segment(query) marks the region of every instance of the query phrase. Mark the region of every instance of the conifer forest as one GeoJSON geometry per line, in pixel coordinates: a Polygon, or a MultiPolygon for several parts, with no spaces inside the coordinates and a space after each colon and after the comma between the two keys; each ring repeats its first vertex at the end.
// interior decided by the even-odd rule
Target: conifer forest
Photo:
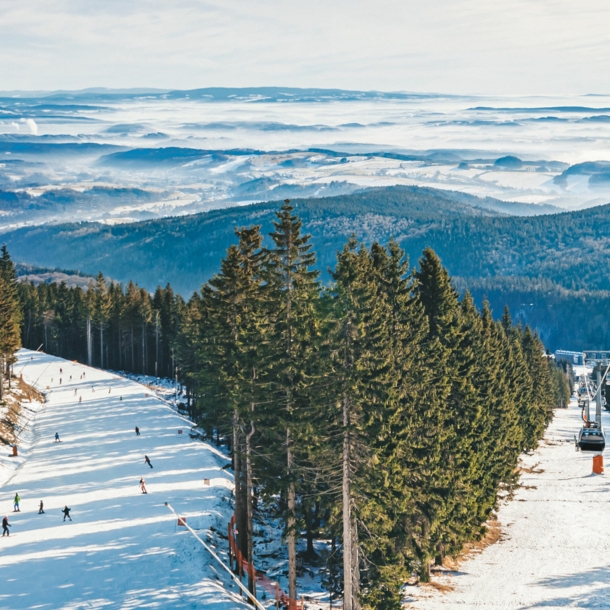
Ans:
{"type": "MultiPolygon", "coordinates": [[[[570,401],[567,377],[546,354],[541,340],[530,328],[512,324],[508,308],[497,322],[486,302],[479,311],[468,291],[462,299],[435,251],[425,248],[415,269],[396,242],[366,246],[352,237],[340,249],[326,285],[315,268],[316,254],[289,200],[277,212],[267,248],[260,226],[238,228],[216,274],[186,301],[168,285],[151,293],[133,283],[123,286],[99,274],[86,290],[55,283],[18,283],[6,247],[0,259],[0,353],[3,371],[8,372],[20,345],[98,367],[164,377],[177,377],[186,390],[186,409],[208,439],[229,451],[235,476],[235,514],[242,556],[256,563],[255,524],[262,510],[281,520],[288,557],[289,598],[296,599],[299,575],[306,563],[325,566],[325,586],[346,610],[400,608],[402,584],[415,577],[428,582],[432,565],[459,553],[465,543],[482,538],[500,498],[509,496],[517,483],[519,454],[536,448],[556,407],[570,401]]],[[[256,585],[250,574],[248,585],[251,591],[256,585]]]]}

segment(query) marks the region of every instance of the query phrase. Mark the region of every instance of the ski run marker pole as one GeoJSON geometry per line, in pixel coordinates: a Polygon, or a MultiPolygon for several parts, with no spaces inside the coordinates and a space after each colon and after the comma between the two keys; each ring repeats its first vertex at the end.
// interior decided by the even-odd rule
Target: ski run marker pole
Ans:
{"type": "MultiPolygon", "coordinates": [[[[267,610],[249,591],[220,558],[198,535],[184,520],[184,525],[214,558],[228,573],[232,579],[253,603],[260,610],[267,610]]],[[[165,505],[178,519],[179,517],[171,505],[165,501],[165,505]]]]}

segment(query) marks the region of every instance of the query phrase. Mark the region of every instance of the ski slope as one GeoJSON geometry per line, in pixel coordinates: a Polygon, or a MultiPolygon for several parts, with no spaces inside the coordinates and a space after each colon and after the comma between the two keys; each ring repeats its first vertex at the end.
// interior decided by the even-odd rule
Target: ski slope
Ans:
{"type": "MultiPolygon", "coordinates": [[[[8,610],[28,609],[153,608],[206,608],[224,610],[246,607],[220,567],[215,571],[212,558],[192,536],[177,524],[164,502],[169,502],[205,540],[213,540],[208,529],[224,532],[232,511],[229,502],[233,485],[232,475],[223,469],[228,459],[209,445],[189,439],[190,422],[179,415],[140,384],[101,370],[23,349],[13,371],[48,396],[22,437],[18,467],[0,489],[0,513],[9,517],[11,536],[0,539],[0,608],[8,610]],[[71,508],[73,521],[63,522],[61,511],[65,505],[71,508]],[[12,512],[15,492],[21,496],[21,512],[12,512]],[[146,480],[148,495],[142,494],[138,483],[142,475],[146,480]],[[39,500],[44,500],[45,515],[38,515],[39,500]],[[154,468],[146,466],[144,456],[148,455],[154,468]],[[57,431],[62,442],[53,442],[57,431]],[[141,435],[136,437],[135,426],[140,427],[141,435]]],[[[225,542],[221,539],[217,550],[225,552],[225,542]]]]}
{"type": "MultiPolygon", "coordinates": [[[[432,587],[408,587],[409,607],[424,610],[483,608],[497,609],[610,608],[610,460],[606,460],[606,475],[592,475],[592,453],[575,452],[574,438],[581,426],[580,411],[574,399],[568,409],[558,409],[542,443],[534,454],[523,458],[521,484],[513,500],[502,505],[498,517],[503,530],[500,540],[460,565],[460,571],[434,579],[454,589],[441,594],[432,587]]],[[[606,431],[610,431],[610,419],[604,411],[603,424],[606,431]]]]}

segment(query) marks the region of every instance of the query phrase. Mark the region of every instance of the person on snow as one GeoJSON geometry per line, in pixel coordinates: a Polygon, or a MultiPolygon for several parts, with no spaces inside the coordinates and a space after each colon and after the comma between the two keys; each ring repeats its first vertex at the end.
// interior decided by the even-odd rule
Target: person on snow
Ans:
{"type": "Polygon", "coordinates": [[[8,523],[8,518],[9,517],[5,516],[2,521],[2,522],[3,531],[2,536],[8,535],[6,536],[10,536],[8,528],[12,526],[8,523]]]}
{"type": "Polygon", "coordinates": [[[19,505],[20,501],[20,497],[18,493],[17,492],[14,498],[14,512],[20,512],[20,508],[19,505]]]}
{"type": "Polygon", "coordinates": [[[147,494],[145,479],[142,477],[140,480],[140,486],[143,494],[147,494]]]}
{"type": "Polygon", "coordinates": [[[55,441],[53,442],[61,442],[60,439],[58,432],[56,432],[55,437],[55,441]]]}
{"type": "Polygon", "coordinates": [[[140,435],[140,431],[138,426],[135,427],[135,432],[138,437],[140,435]]]}
{"type": "Polygon", "coordinates": [[[71,509],[67,507],[67,504],[62,511],[62,512],[64,516],[63,520],[65,523],[66,517],[71,521],[72,521],[70,514],[71,509]]]}
{"type": "Polygon", "coordinates": [[[41,499],[39,507],[39,511],[38,514],[45,514],[45,511],[43,509],[43,502],[41,499]]]}
{"type": "Polygon", "coordinates": [[[148,456],[145,455],[145,463],[149,465],[152,470],[153,467],[148,456]]]}
{"type": "Polygon", "coordinates": [[[79,399],[79,403],[83,402],[82,401],[82,396],[80,396],[79,399]]]}

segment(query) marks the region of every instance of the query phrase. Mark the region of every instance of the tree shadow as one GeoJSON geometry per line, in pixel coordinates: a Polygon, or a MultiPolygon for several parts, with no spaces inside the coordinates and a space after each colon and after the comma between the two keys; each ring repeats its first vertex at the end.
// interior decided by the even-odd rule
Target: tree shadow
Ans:
{"type": "Polygon", "coordinates": [[[527,606],[523,606],[523,610],[533,608],[556,607],[597,608],[610,608],[610,566],[590,569],[580,573],[568,574],[564,576],[542,579],[536,584],[552,589],[576,589],[571,592],[527,606]]]}

